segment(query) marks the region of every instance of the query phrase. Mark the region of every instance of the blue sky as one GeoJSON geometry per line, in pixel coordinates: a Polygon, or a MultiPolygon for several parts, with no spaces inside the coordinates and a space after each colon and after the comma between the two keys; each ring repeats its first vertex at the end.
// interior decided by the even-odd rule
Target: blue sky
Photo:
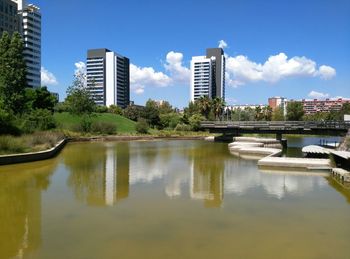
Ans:
{"type": "Polygon", "coordinates": [[[208,0],[157,0],[99,1],[65,0],[55,1],[33,0],[41,9],[43,19],[42,24],[42,65],[49,76],[45,81],[51,91],[59,92],[61,100],[65,97],[65,91],[72,81],[76,62],[85,61],[87,48],[108,48],[130,58],[132,88],[131,99],[142,105],[148,98],[169,100],[174,106],[181,107],[186,106],[190,98],[189,64],[192,56],[205,55],[206,48],[218,46],[221,39],[226,45],[228,84],[226,88],[227,104],[238,103],[243,104],[266,103],[269,96],[281,95],[291,99],[318,97],[350,97],[350,0],[311,0],[305,1],[261,0],[224,0],[220,1],[208,0]]]}

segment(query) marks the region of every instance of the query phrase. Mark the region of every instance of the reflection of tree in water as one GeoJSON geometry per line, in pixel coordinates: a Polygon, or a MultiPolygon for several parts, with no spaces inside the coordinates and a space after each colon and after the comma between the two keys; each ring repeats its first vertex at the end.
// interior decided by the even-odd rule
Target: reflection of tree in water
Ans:
{"type": "Polygon", "coordinates": [[[223,192],[224,180],[223,175],[225,167],[225,160],[229,158],[227,150],[227,145],[220,143],[206,143],[197,146],[191,150],[191,154],[193,161],[192,176],[191,195],[193,198],[204,199],[206,207],[220,207],[222,203],[223,197],[223,192]],[[215,148],[208,145],[216,145],[215,148]]]}
{"type": "Polygon", "coordinates": [[[53,159],[35,163],[30,163],[1,167],[0,172],[0,258],[4,258],[21,257],[35,251],[41,244],[41,191],[48,188],[50,181],[50,177],[57,165],[57,159],[53,159]]]}
{"type": "Polygon", "coordinates": [[[127,197],[129,193],[129,148],[128,143],[120,143],[116,144],[110,143],[86,143],[88,144],[71,145],[64,154],[65,163],[70,170],[70,174],[68,180],[68,185],[73,188],[75,195],[77,199],[90,205],[97,206],[113,205],[116,200],[127,197]]]}

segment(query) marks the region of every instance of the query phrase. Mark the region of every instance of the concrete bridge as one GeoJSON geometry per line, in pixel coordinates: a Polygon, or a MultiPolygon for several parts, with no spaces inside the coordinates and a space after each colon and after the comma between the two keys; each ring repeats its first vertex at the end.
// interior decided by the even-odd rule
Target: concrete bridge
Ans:
{"type": "Polygon", "coordinates": [[[236,135],[253,133],[258,134],[276,134],[277,139],[282,139],[282,134],[297,134],[320,135],[341,136],[346,134],[350,128],[350,122],[338,121],[269,121],[201,121],[201,127],[208,130],[212,133],[222,133],[226,135],[236,135]]]}

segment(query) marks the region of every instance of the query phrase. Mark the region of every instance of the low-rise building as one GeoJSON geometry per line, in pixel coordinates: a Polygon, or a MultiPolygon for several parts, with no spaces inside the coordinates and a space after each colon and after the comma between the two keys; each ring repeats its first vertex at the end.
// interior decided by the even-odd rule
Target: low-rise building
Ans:
{"type": "Polygon", "coordinates": [[[259,107],[260,108],[262,109],[263,108],[268,106],[264,104],[244,104],[242,105],[233,105],[227,106],[226,105],[225,110],[232,110],[230,111],[239,110],[244,110],[249,108],[250,109],[254,109],[254,110],[259,107]]]}
{"type": "Polygon", "coordinates": [[[286,106],[287,108],[287,99],[284,97],[274,96],[276,97],[270,97],[268,100],[268,105],[272,108],[273,112],[276,108],[280,108],[283,112],[284,115],[286,115],[287,111],[286,106]]]}
{"type": "Polygon", "coordinates": [[[300,101],[303,105],[305,114],[313,114],[319,112],[323,112],[340,111],[344,103],[350,103],[350,98],[328,98],[324,100],[314,99],[303,99],[300,101]]]}

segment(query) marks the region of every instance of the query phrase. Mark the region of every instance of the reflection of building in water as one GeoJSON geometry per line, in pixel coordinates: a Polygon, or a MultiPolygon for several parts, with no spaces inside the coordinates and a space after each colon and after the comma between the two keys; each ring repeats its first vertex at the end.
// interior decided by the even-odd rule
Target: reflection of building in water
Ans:
{"type": "Polygon", "coordinates": [[[106,157],[103,169],[100,176],[101,176],[100,186],[96,186],[99,192],[96,198],[104,205],[112,206],[119,200],[123,199],[128,197],[129,193],[129,151],[127,143],[121,143],[117,145],[112,144],[111,146],[107,145],[106,153],[106,157]]]}
{"type": "Polygon", "coordinates": [[[195,165],[196,158],[192,162],[191,170],[190,191],[191,198],[196,199],[200,199],[205,201],[204,203],[206,207],[220,207],[222,203],[223,199],[223,183],[224,183],[222,171],[218,170],[210,170],[212,169],[208,162],[208,167],[204,167],[204,168],[199,165],[195,165]]]}
{"type": "MultiPolygon", "coordinates": [[[[79,159],[70,160],[69,155],[68,154],[66,164],[68,164],[71,170],[69,178],[69,185],[72,186],[78,199],[85,201],[90,205],[97,206],[111,206],[118,202],[117,201],[128,197],[129,193],[129,143],[121,143],[115,144],[107,143],[96,147],[94,155],[88,150],[86,154],[82,153],[79,159]]],[[[72,147],[69,151],[79,154],[80,150],[74,150],[72,147]]],[[[81,152],[86,152],[82,149],[81,152]]]]}

